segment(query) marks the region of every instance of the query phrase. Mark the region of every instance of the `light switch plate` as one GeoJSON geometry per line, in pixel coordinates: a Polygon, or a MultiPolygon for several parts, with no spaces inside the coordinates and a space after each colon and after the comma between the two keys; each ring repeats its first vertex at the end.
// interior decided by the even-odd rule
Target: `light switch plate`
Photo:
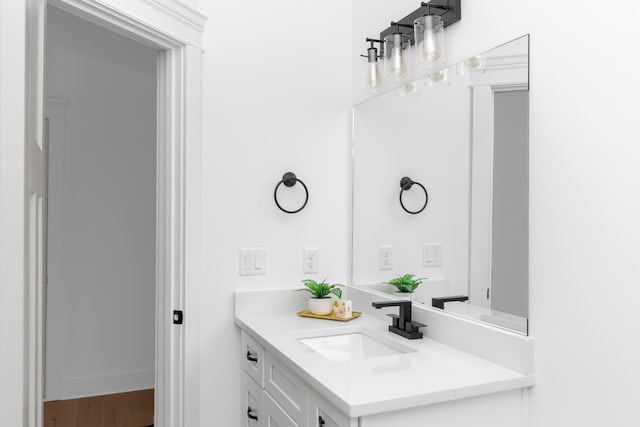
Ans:
{"type": "Polygon", "coordinates": [[[422,266],[427,268],[432,267],[442,267],[443,263],[443,249],[442,245],[438,244],[424,244],[422,248],[422,266]]]}
{"type": "Polygon", "coordinates": [[[242,276],[266,275],[266,249],[260,248],[240,248],[239,265],[239,274],[242,276]]]}

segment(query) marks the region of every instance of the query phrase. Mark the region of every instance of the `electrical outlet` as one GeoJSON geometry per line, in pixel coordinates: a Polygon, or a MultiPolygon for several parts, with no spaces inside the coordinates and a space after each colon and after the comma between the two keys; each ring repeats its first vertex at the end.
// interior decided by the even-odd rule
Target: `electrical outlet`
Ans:
{"type": "Polygon", "coordinates": [[[386,245],[382,245],[384,246],[379,246],[379,270],[392,270],[393,266],[393,251],[392,246],[386,245]]]}
{"type": "Polygon", "coordinates": [[[422,257],[422,267],[442,267],[443,261],[443,250],[442,245],[436,244],[424,244],[422,250],[423,248],[422,257]]]}
{"type": "Polygon", "coordinates": [[[319,248],[308,247],[303,249],[303,274],[317,274],[319,271],[319,248]]]}

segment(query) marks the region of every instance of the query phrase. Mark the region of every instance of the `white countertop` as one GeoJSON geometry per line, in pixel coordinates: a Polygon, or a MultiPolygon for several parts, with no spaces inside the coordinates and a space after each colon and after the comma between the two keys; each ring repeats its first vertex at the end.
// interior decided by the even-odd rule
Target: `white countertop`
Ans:
{"type": "Polygon", "coordinates": [[[236,314],[235,323],[258,340],[266,349],[286,363],[288,367],[319,391],[340,410],[351,417],[357,417],[503,391],[531,386],[534,382],[534,375],[524,375],[428,338],[409,340],[388,332],[388,323],[366,314],[347,322],[305,318],[289,312],[256,314],[246,313],[236,314]],[[362,328],[392,340],[401,346],[410,348],[416,351],[375,358],[340,361],[331,361],[301,342],[300,338],[312,335],[332,335],[344,328],[362,328]]]}

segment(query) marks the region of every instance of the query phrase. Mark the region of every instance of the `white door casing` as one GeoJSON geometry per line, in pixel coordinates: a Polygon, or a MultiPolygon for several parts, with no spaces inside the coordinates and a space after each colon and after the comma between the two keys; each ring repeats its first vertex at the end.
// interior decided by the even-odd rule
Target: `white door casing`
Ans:
{"type": "MultiPolygon", "coordinates": [[[[156,394],[156,426],[199,425],[199,333],[200,245],[201,55],[200,40],[205,20],[201,14],[175,1],[167,0],[52,0],[55,6],[163,51],[159,65],[163,79],[159,79],[159,128],[158,180],[158,255],[157,288],[156,387],[163,392],[156,394]],[[185,310],[184,326],[172,326],[171,314],[174,309],[185,310]]],[[[42,349],[43,315],[42,256],[44,175],[43,126],[44,31],[46,0],[13,0],[0,2],[0,168],[0,256],[1,297],[3,313],[1,318],[3,325],[1,338],[12,350],[3,360],[2,380],[1,411],[4,424],[42,426],[42,349]]]]}
{"type": "MultiPolygon", "coordinates": [[[[487,66],[483,73],[474,75],[469,86],[472,91],[472,110],[471,181],[472,185],[471,198],[471,222],[469,267],[469,302],[474,305],[487,308],[491,307],[492,257],[492,221],[494,133],[494,95],[498,92],[528,90],[528,52],[517,51],[510,54],[494,58],[487,58],[487,66]]],[[[516,49],[522,48],[518,43],[516,49]]]]}
{"type": "Polygon", "coordinates": [[[45,222],[43,218],[45,198],[45,169],[46,165],[44,131],[44,59],[46,0],[29,0],[27,4],[26,59],[26,124],[25,130],[26,148],[26,174],[27,178],[26,197],[26,252],[27,306],[28,338],[28,363],[27,370],[29,387],[27,391],[28,401],[27,421],[29,426],[43,424],[43,410],[42,405],[44,370],[44,328],[44,248],[45,222]]]}

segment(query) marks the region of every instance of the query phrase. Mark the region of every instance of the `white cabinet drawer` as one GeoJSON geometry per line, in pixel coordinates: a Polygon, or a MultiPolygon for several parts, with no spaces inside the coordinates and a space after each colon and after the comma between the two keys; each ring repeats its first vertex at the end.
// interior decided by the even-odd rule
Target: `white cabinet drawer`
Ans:
{"type": "Polygon", "coordinates": [[[316,392],[312,391],[309,395],[309,407],[307,425],[309,427],[358,427],[358,422],[356,418],[352,419],[348,417],[316,392]]]}
{"type": "Polygon", "coordinates": [[[283,364],[267,353],[265,360],[265,373],[264,378],[266,390],[293,419],[299,425],[305,425],[307,414],[309,387],[295,374],[283,364]]]}
{"type": "Polygon", "coordinates": [[[241,355],[243,368],[260,387],[264,387],[264,360],[265,352],[264,347],[244,331],[241,331],[241,355]]]}
{"type": "Polygon", "coordinates": [[[264,427],[300,427],[273,399],[267,391],[263,391],[264,403],[264,414],[265,422],[264,427]]]}
{"type": "Polygon", "coordinates": [[[243,418],[242,427],[264,427],[266,417],[264,413],[263,404],[264,400],[263,391],[247,373],[243,373],[242,377],[243,405],[243,410],[246,416],[243,418]]]}

